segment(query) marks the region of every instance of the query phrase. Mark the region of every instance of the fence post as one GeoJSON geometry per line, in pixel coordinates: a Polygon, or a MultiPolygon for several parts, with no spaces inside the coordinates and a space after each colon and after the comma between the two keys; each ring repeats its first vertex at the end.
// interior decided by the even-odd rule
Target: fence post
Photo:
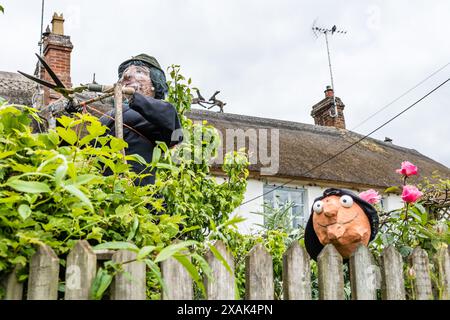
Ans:
{"type": "Polygon", "coordinates": [[[161,268],[162,276],[167,288],[167,292],[162,291],[162,300],[193,300],[193,282],[191,277],[185,267],[175,259],[171,257],[169,259],[162,261],[161,268]]]}
{"type": "Polygon", "coordinates": [[[343,268],[342,264],[343,260],[342,257],[332,244],[327,244],[322,250],[317,259],[318,269],[319,299],[324,300],[344,300],[344,289],[343,268]]]}
{"type": "Polygon", "coordinates": [[[86,240],[78,240],[67,257],[66,271],[65,296],[65,300],[88,300],[91,286],[96,274],[96,266],[97,260],[96,255],[86,240]]]}
{"type": "Polygon", "coordinates": [[[364,245],[360,244],[350,258],[350,277],[352,293],[352,300],[376,300],[376,287],[377,289],[376,280],[377,275],[375,267],[372,262],[371,254],[368,248],[364,245]]]}
{"type": "Polygon", "coordinates": [[[444,300],[450,300],[450,259],[448,249],[449,248],[443,247],[438,250],[435,257],[435,261],[437,266],[437,270],[439,282],[440,290],[442,290],[441,299],[444,300]]]}
{"type": "Polygon", "coordinates": [[[283,255],[283,268],[282,272],[283,284],[283,296],[284,300],[311,300],[311,281],[310,258],[305,249],[299,245],[298,241],[294,241],[288,249],[283,255]]]}
{"type": "Polygon", "coordinates": [[[413,280],[413,284],[416,297],[416,300],[428,300],[433,299],[431,280],[430,278],[428,256],[425,250],[421,249],[420,247],[416,247],[409,258],[411,266],[415,272],[415,279],[413,280]]]}
{"type": "Polygon", "coordinates": [[[205,279],[205,286],[207,298],[209,300],[235,300],[235,287],[234,264],[234,260],[232,255],[222,241],[216,241],[214,245],[215,249],[219,252],[231,268],[231,274],[220,260],[216,258],[211,249],[205,254],[205,259],[211,267],[213,280],[205,279]]]}
{"type": "Polygon", "coordinates": [[[245,274],[246,282],[245,286],[246,290],[245,299],[250,300],[273,300],[274,298],[273,262],[271,256],[260,242],[250,250],[245,259],[245,274]]]}
{"type": "MultiPolygon", "coordinates": [[[[111,300],[146,300],[146,266],[144,262],[133,261],[128,263],[123,264],[123,272],[116,274],[111,286],[111,300]]],[[[113,262],[117,263],[130,261],[136,259],[137,253],[126,250],[118,250],[112,257],[113,262]]]]}
{"type": "Polygon", "coordinates": [[[405,300],[405,286],[403,274],[403,260],[401,255],[392,245],[383,250],[381,257],[382,283],[382,299],[387,300],[405,300]]]}
{"type": "Polygon", "coordinates": [[[27,296],[28,300],[57,300],[58,294],[59,266],[59,260],[54,251],[48,245],[40,245],[36,253],[31,257],[30,270],[28,282],[28,292],[27,296]]]}
{"type": "Polygon", "coordinates": [[[5,300],[22,300],[23,294],[23,283],[18,281],[16,276],[17,272],[21,269],[21,266],[17,265],[16,265],[12,272],[8,275],[7,276],[5,280],[5,300]]]}

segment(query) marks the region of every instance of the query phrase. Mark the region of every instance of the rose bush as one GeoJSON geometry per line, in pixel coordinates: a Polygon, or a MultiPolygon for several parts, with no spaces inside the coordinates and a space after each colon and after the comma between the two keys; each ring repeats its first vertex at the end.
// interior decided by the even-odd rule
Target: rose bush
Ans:
{"type": "MultiPolygon", "coordinates": [[[[415,247],[419,246],[427,252],[430,258],[439,250],[443,248],[447,248],[450,243],[449,221],[446,215],[450,214],[450,203],[445,195],[450,192],[450,181],[434,177],[435,182],[431,183],[425,178],[426,185],[417,185],[407,184],[409,177],[417,174],[419,170],[415,165],[408,161],[403,161],[400,169],[395,170],[402,176],[402,187],[392,187],[385,190],[386,194],[393,193],[400,193],[404,206],[391,211],[386,211],[379,205],[375,204],[380,218],[380,226],[378,234],[370,246],[378,256],[388,246],[393,246],[398,250],[405,260],[405,266],[408,264],[407,259],[415,247]]],[[[430,270],[437,297],[442,297],[442,279],[437,278],[437,271],[439,267],[434,260],[430,259],[430,270]]],[[[414,294],[412,282],[414,275],[406,266],[405,271],[406,286],[408,298],[414,299],[414,294]]]]}

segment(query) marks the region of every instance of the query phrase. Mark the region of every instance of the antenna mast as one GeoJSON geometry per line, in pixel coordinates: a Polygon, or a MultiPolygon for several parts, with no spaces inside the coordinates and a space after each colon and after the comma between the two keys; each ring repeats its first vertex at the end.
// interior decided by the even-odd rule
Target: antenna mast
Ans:
{"type": "MultiPolygon", "coordinates": [[[[42,0],[41,7],[41,19],[40,36],[40,40],[38,44],[40,49],[40,56],[42,57],[43,38],[43,26],[44,10],[44,6],[45,2],[46,1],[42,0]]],[[[38,75],[37,75],[40,79],[41,75],[40,74],[41,66],[39,62],[38,67],[38,75]]]]}
{"type": "Polygon", "coordinates": [[[313,24],[313,25],[312,29],[316,37],[318,37],[317,33],[320,33],[325,35],[329,67],[331,82],[331,87],[333,91],[333,108],[331,112],[330,110],[330,116],[333,117],[337,117],[338,114],[337,109],[335,94],[334,83],[332,71],[331,61],[330,54],[328,39],[328,34],[332,34],[337,33],[346,34],[347,32],[348,31],[338,30],[335,24],[331,29],[322,28],[318,27],[313,24]]]}
{"type": "MultiPolygon", "coordinates": [[[[43,105],[44,101],[44,91],[42,85],[38,85],[37,87],[37,91],[33,97],[33,105],[34,107],[39,106],[39,107],[43,105]],[[34,97],[36,96],[39,101],[37,102],[34,97]]],[[[43,29],[44,9],[45,1],[43,0],[41,2],[41,18],[40,35],[38,44],[39,48],[39,54],[42,58],[43,44],[43,29]]],[[[38,62],[37,66],[37,70],[34,72],[37,72],[36,77],[40,79],[41,79],[41,70],[42,68],[41,63],[38,62]]]]}

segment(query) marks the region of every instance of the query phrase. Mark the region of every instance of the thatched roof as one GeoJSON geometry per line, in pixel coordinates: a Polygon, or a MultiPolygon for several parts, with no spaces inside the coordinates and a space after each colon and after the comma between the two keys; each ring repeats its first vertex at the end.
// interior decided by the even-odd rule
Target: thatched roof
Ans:
{"type": "Polygon", "coordinates": [[[21,104],[31,106],[33,94],[35,93],[37,88],[37,84],[21,75],[17,73],[10,72],[0,71],[0,96],[9,101],[16,104],[21,104]]]}
{"type": "MultiPolygon", "coordinates": [[[[371,187],[382,188],[400,184],[400,177],[394,170],[400,167],[401,162],[407,160],[418,166],[420,175],[417,179],[431,176],[434,171],[438,172],[442,177],[450,178],[450,169],[412,149],[406,148],[378,140],[369,137],[329,162],[306,174],[304,173],[363,137],[357,133],[347,130],[300,123],[226,113],[220,113],[197,109],[193,109],[188,115],[192,120],[206,120],[222,132],[224,139],[226,138],[225,129],[246,129],[253,128],[279,129],[279,170],[275,176],[303,180],[318,180],[333,183],[342,183],[365,187],[371,187]]],[[[258,163],[250,166],[250,170],[257,174],[260,170],[262,163],[258,163]]]]}

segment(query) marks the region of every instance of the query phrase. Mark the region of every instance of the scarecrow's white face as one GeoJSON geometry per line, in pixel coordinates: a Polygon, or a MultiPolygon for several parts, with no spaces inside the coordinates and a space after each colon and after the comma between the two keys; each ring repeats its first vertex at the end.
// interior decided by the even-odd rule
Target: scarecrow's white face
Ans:
{"type": "Polygon", "coordinates": [[[129,67],[125,69],[119,82],[123,85],[122,86],[134,88],[136,92],[138,92],[144,95],[153,97],[155,96],[155,92],[150,76],[150,72],[148,68],[141,66],[130,65],[129,67]]]}
{"type": "Polygon", "coordinates": [[[344,258],[349,258],[356,248],[361,243],[367,246],[369,242],[371,230],[369,220],[361,207],[353,201],[352,197],[346,195],[340,196],[332,195],[314,203],[313,206],[313,227],[316,234],[322,245],[332,243],[344,258]]]}

